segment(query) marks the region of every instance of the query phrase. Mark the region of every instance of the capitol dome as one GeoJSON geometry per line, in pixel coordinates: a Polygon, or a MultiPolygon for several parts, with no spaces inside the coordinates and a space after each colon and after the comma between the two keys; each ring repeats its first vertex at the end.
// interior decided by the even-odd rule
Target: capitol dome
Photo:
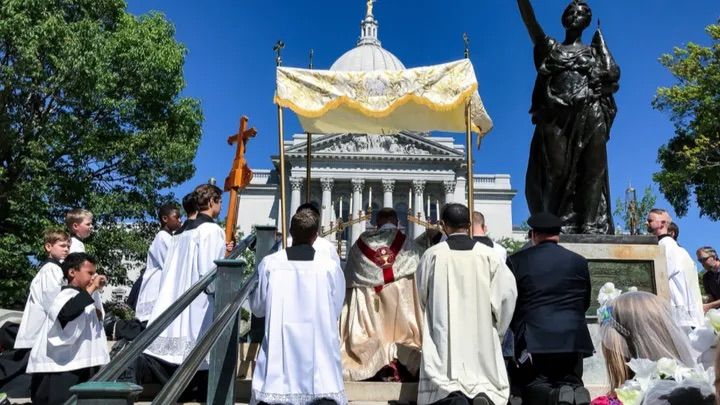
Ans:
{"type": "Polygon", "coordinates": [[[377,35],[378,24],[372,13],[372,8],[369,6],[367,14],[361,25],[361,35],[356,47],[348,51],[335,61],[329,69],[335,71],[362,71],[385,70],[402,70],[406,68],[397,57],[382,47],[377,35]]]}

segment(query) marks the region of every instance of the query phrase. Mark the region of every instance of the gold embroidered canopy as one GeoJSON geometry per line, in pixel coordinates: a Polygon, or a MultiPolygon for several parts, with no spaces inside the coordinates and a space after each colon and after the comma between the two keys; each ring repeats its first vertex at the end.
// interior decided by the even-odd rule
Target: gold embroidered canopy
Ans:
{"type": "Polygon", "coordinates": [[[288,108],[297,114],[305,133],[343,133],[390,134],[408,130],[421,132],[434,131],[465,132],[465,106],[467,101],[471,100],[471,113],[472,131],[482,136],[492,129],[493,124],[485,109],[478,93],[478,85],[472,63],[467,59],[444,64],[396,71],[341,71],[315,70],[281,67],[277,67],[277,87],[274,100],[277,105],[288,108]]]}

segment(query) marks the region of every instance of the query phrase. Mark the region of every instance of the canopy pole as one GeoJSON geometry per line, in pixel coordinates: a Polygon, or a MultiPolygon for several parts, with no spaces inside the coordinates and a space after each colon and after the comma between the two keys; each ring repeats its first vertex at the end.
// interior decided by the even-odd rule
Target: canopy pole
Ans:
{"type": "MultiPolygon", "coordinates": [[[[286,186],[285,182],[286,172],[285,160],[283,118],[283,109],[278,103],[278,134],[279,156],[279,173],[280,195],[280,212],[279,217],[281,225],[282,241],[283,250],[287,248],[287,232],[286,209],[286,186]]],[[[279,40],[272,49],[276,52],[276,66],[281,66],[281,51],[285,44],[279,40]]]]}
{"type": "MultiPolygon", "coordinates": [[[[466,147],[467,181],[467,202],[469,211],[470,219],[472,218],[474,210],[474,189],[473,166],[473,148],[472,141],[471,118],[471,100],[469,99],[466,105],[465,117],[466,131],[466,147]]],[[[472,220],[468,232],[470,237],[472,237],[472,220]]]]}
{"type": "MultiPolygon", "coordinates": [[[[312,147],[312,135],[309,131],[306,134],[306,199],[306,203],[311,203],[311,179],[312,147]]],[[[309,55],[309,64],[308,68],[313,70],[313,62],[314,50],[310,48],[309,55]]]]}
{"type": "MultiPolygon", "coordinates": [[[[472,143],[471,99],[469,98],[466,104],[465,116],[466,136],[466,147],[467,181],[467,203],[470,219],[470,225],[468,231],[470,237],[473,237],[472,226],[472,220],[474,209],[474,189],[472,143]]],[[[469,38],[467,33],[463,33],[464,51],[464,58],[469,60],[469,38]]]]}

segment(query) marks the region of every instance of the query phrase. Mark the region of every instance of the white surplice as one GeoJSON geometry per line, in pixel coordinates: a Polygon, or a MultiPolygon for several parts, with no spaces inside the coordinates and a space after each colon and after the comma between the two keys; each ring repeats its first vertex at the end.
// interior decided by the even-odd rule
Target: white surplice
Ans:
{"type": "Polygon", "coordinates": [[[31,282],[28,298],[23,313],[22,319],[19,327],[14,346],[15,349],[31,349],[38,338],[40,331],[45,320],[56,297],[60,292],[62,286],[66,284],[61,267],[57,261],[49,261],[42,265],[40,269],[31,282]]]}
{"type": "Polygon", "coordinates": [[[495,250],[477,242],[471,250],[451,250],[447,242],[442,242],[427,250],[421,259],[416,276],[421,304],[425,314],[423,334],[422,359],[417,404],[428,404],[444,398],[454,391],[459,391],[471,399],[483,392],[496,404],[506,404],[509,397],[509,385],[501,348],[502,338],[512,318],[517,294],[515,279],[510,270],[498,258],[495,250]]]}
{"type": "Polygon", "coordinates": [[[659,239],[659,245],[663,246],[666,259],[670,293],[672,315],[676,322],[685,330],[689,332],[691,328],[699,326],[705,320],[702,312],[698,313],[698,308],[697,301],[700,297],[695,297],[695,292],[689,286],[687,273],[689,272],[687,267],[691,265],[694,270],[694,263],[687,252],[677,244],[677,243],[671,236],[664,236],[659,239]]]}
{"type": "MultiPolygon", "coordinates": [[[[174,254],[169,254],[163,267],[159,293],[149,320],[149,325],[156,319],[186,291],[207,273],[215,267],[214,261],[224,258],[226,248],[223,230],[206,215],[200,214],[193,224],[179,234],[173,244],[174,254]]],[[[205,293],[201,293],[155,340],[145,351],[145,353],[173,364],[181,364],[210,325],[213,317],[213,298],[205,293]]],[[[209,366],[205,361],[200,368],[205,369],[209,366]]]]}
{"type": "Polygon", "coordinates": [[[259,282],[257,289],[250,295],[250,305],[254,316],[265,317],[265,333],[253,376],[251,404],[261,402],[300,405],[308,404],[321,398],[331,399],[341,405],[347,403],[342,376],[338,331],[337,324],[345,294],[345,280],[340,265],[322,254],[316,254],[313,261],[288,260],[286,251],[282,250],[264,258],[258,269],[259,282]]]}
{"type": "Polygon", "coordinates": [[[99,293],[95,292],[92,296],[94,302],[86,306],[83,313],[76,318],[70,321],[63,327],[58,319],[59,314],[65,304],[71,299],[77,296],[80,292],[73,288],[64,288],[56,297],[45,320],[30,354],[27,369],[27,373],[50,373],[77,370],[106,364],[110,360],[108,352],[106,336],[102,322],[95,311],[99,310],[104,317],[99,293]]]}
{"type": "Polygon", "coordinates": [[[147,257],[145,270],[141,282],[136,309],[136,318],[142,321],[148,321],[151,315],[154,306],[159,294],[162,275],[162,269],[170,246],[173,240],[173,236],[165,230],[161,230],[156,236],[150,246],[147,257]]]}
{"type": "Polygon", "coordinates": [[[86,251],[84,243],[76,237],[72,235],[71,240],[71,242],[69,250],[69,253],[74,253],[79,252],[83,253],[86,251]]]}

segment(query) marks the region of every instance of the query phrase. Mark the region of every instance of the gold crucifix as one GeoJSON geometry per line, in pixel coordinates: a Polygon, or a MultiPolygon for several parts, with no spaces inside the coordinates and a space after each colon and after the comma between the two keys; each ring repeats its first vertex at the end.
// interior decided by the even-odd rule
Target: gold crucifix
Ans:
{"type": "Polygon", "coordinates": [[[285,46],[283,41],[280,40],[279,39],[273,47],[273,51],[277,52],[276,53],[276,66],[281,66],[282,62],[281,55],[281,51],[284,47],[285,46]]]}

